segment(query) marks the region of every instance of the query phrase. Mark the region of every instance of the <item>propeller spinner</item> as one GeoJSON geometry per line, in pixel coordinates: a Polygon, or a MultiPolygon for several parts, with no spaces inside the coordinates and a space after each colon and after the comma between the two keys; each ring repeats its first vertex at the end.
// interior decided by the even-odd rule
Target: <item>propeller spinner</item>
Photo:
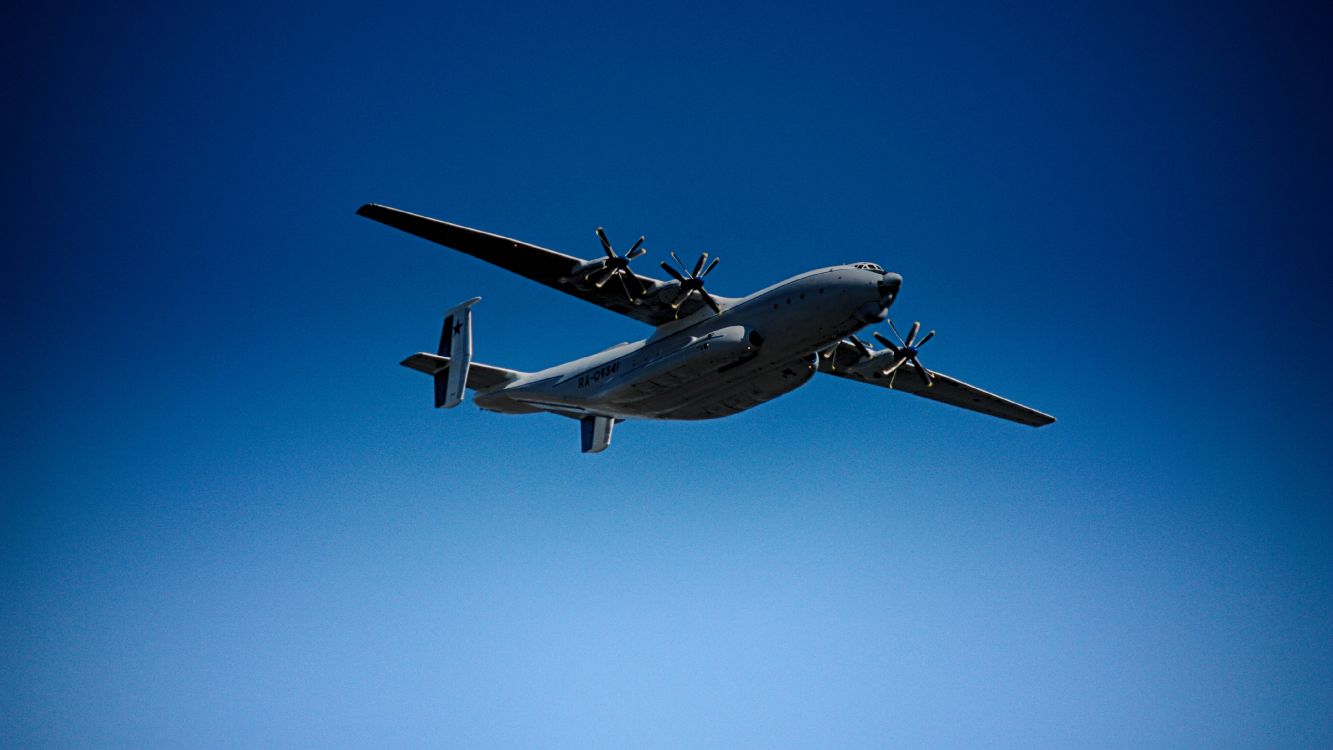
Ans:
{"type": "MultiPolygon", "coordinates": [[[[927,387],[933,387],[935,378],[932,373],[919,362],[918,355],[920,348],[935,335],[935,331],[931,330],[917,342],[916,337],[920,330],[920,322],[914,322],[905,340],[899,333],[891,320],[887,320],[889,326],[900,343],[896,344],[879,332],[872,332],[873,337],[891,353],[891,361],[886,367],[873,371],[872,377],[879,378],[893,376],[902,365],[910,363],[927,387]]],[[[850,339],[861,355],[867,360],[883,356],[885,352],[875,352],[853,334],[850,339]]]]}
{"type": "Polygon", "coordinates": [[[605,286],[613,277],[618,279],[628,298],[633,301],[647,293],[645,286],[633,272],[629,270],[629,262],[647,252],[642,246],[645,239],[642,235],[626,254],[621,256],[615,252],[602,227],[597,227],[596,232],[606,256],[583,277],[599,289],[605,286]]]}
{"type": "Polygon", "coordinates": [[[704,288],[704,278],[719,264],[720,258],[716,258],[705,268],[709,257],[707,252],[702,253],[692,270],[687,267],[674,252],[670,252],[672,257],[680,267],[684,275],[664,261],[659,265],[679,283],[679,290],[676,297],[671,303],[671,307],[679,315],[680,308],[691,294],[697,293],[703,302],[709,306],[716,313],[720,313],[721,309],[718,303],[704,288]]]}

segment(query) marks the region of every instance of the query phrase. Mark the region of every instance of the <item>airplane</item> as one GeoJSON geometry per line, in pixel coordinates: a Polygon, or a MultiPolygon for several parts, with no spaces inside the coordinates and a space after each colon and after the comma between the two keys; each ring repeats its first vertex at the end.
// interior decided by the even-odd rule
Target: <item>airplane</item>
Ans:
{"type": "Polygon", "coordinates": [[[855,335],[861,328],[884,321],[901,288],[902,277],[868,261],[814,269],[737,299],[707,292],[704,281],[720,261],[703,252],[691,268],[670,252],[677,265],[659,263],[669,280],[651,278],[630,270],[630,262],[646,253],[643,236],[624,254],[617,253],[602,228],[595,230],[604,255],[585,260],[528,243],[377,204],[365,204],[356,214],[474,257],[560,291],[654,327],[650,336],[535,372],[525,372],[472,361],[471,309],[481,298],[472,298],[446,311],[438,351],[413,354],[399,364],[434,377],[435,407],[459,406],[469,388],[479,409],[506,414],[551,413],[580,420],[582,452],[599,453],[610,445],[614,425],[627,420],[705,420],[737,414],[792,391],[820,373],[903,392],[1037,428],[1056,421],[1051,416],[926,368],[919,361],[920,348],[936,335],[933,330],[917,339],[921,324],[914,322],[904,338],[889,320],[896,341],[875,330],[871,335],[883,348],[874,348],[855,335]]]}

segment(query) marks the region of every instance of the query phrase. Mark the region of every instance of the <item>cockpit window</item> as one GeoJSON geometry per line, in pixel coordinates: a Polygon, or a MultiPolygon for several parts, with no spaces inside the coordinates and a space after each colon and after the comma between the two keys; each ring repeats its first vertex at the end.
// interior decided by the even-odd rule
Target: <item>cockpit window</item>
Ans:
{"type": "Polygon", "coordinates": [[[874,263],[866,262],[858,262],[851,265],[856,268],[868,270],[883,274],[884,270],[882,267],[874,263]]]}

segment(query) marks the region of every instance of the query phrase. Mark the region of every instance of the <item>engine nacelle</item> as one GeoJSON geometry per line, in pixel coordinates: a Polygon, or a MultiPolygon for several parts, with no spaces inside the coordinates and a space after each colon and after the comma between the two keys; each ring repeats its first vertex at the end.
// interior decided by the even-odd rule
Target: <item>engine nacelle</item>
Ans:
{"type": "Polygon", "coordinates": [[[882,350],[877,352],[870,358],[840,369],[845,369],[867,379],[877,379],[881,377],[879,373],[892,365],[898,356],[893,352],[888,350],[882,350]]]}
{"type": "Polygon", "coordinates": [[[591,273],[606,267],[606,257],[600,257],[584,260],[576,266],[564,277],[560,279],[560,283],[570,283],[580,287],[585,287],[590,285],[586,277],[591,273]]]}

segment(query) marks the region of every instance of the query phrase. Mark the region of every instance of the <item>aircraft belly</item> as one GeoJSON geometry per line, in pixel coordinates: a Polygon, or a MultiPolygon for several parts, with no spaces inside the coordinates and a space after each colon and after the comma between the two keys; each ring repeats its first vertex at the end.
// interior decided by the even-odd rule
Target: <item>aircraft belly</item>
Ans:
{"type": "Polygon", "coordinates": [[[497,391],[488,393],[479,393],[474,396],[473,400],[477,407],[483,410],[504,414],[528,414],[544,412],[545,409],[514,398],[502,389],[497,391]]]}
{"type": "Polygon", "coordinates": [[[664,393],[703,386],[715,380],[718,374],[742,365],[747,361],[745,355],[713,360],[696,359],[668,369],[664,368],[643,373],[638,377],[628,381],[604,396],[604,400],[625,405],[638,405],[664,393]]]}
{"type": "Polygon", "coordinates": [[[631,408],[643,416],[656,419],[695,420],[718,418],[741,412],[796,389],[808,381],[816,370],[813,357],[803,357],[798,359],[772,360],[756,360],[729,371],[710,374],[665,390],[656,396],[634,403],[631,408]]]}
{"type": "Polygon", "coordinates": [[[722,360],[695,356],[673,367],[629,373],[612,388],[602,392],[597,400],[620,416],[655,419],[696,420],[719,418],[744,411],[798,388],[809,380],[816,372],[815,353],[865,325],[864,321],[848,315],[843,305],[830,305],[822,309],[811,310],[796,323],[789,310],[771,311],[763,308],[750,318],[749,329],[759,333],[764,342],[756,351],[722,360]]]}
{"type": "Polygon", "coordinates": [[[729,367],[711,370],[705,373],[674,372],[635,384],[642,398],[625,403],[625,407],[645,417],[658,419],[695,420],[718,418],[741,412],[796,389],[808,381],[816,371],[815,354],[864,326],[866,322],[848,314],[842,305],[830,305],[822,309],[813,310],[797,322],[792,320],[789,310],[782,309],[769,312],[765,307],[750,319],[752,327],[765,340],[757,355],[729,367]]]}
{"type": "Polygon", "coordinates": [[[549,375],[508,388],[478,406],[514,414],[532,410],[574,415],[589,414],[625,419],[703,420],[739,413],[800,387],[815,374],[817,354],[867,324],[859,289],[839,286],[821,277],[813,277],[800,283],[776,289],[725,313],[734,323],[701,335],[683,331],[684,345],[673,344],[671,338],[650,342],[624,355],[601,359],[592,356],[563,369],[553,368],[549,375]]]}

